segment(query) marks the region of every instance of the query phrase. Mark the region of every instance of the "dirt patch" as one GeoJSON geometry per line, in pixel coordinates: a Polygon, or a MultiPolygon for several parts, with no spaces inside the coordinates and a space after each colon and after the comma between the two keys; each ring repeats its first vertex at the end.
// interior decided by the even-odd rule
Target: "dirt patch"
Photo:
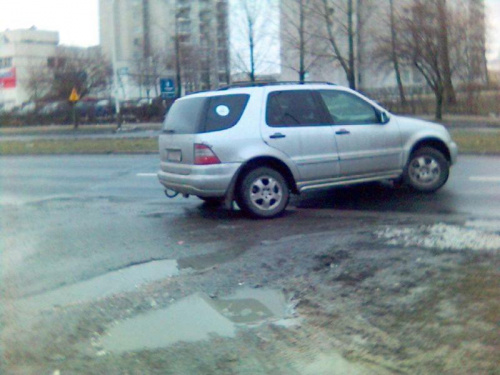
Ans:
{"type": "MultiPolygon", "coordinates": [[[[459,251],[398,244],[385,245],[383,240],[376,242],[372,233],[386,230],[384,226],[367,225],[355,233],[352,229],[354,222],[342,229],[263,240],[237,257],[204,269],[153,282],[104,299],[48,309],[30,321],[13,310],[4,313],[2,366],[4,374],[52,374],[56,371],[73,374],[249,374],[350,374],[494,374],[500,366],[498,358],[499,342],[500,260],[495,252],[473,249],[459,251]],[[195,293],[203,293],[222,314],[225,325],[223,334],[218,334],[209,327],[201,340],[177,340],[170,345],[127,349],[115,352],[107,350],[102,341],[120,324],[150,314],[160,314],[195,293]],[[271,305],[264,308],[256,302],[243,302],[238,292],[243,290],[258,295],[261,288],[269,288],[283,294],[292,308],[288,324],[269,316],[276,315],[271,305]],[[232,329],[247,318],[256,319],[260,316],[264,321],[232,329]],[[233,303],[223,298],[234,295],[233,303]]],[[[152,325],[151,336],[161,327],[152,325]]],[[[194,319],[204,314],[203,310],[194,315],[194,319]]],[[[184,318],[184,311],[175,316],[184,318]]]]}

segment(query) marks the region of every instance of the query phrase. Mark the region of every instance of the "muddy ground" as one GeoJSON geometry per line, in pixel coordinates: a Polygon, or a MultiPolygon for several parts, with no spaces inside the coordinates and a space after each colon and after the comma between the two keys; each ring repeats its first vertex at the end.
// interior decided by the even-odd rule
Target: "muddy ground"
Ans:
{"type": "MultiPolygon", "coordinates": [[[[500,362],[500,261],[500,222],[469,222],[461,218],[393,214],[385,216],[373,213],[322,211],[311,210],[302,216],[315,216],[321,225],[300,227],[300,222],[284,231],[285,218],[268,222],[266,231],[244,232],[250,237],[232,241],[234,248],[196,257],[179,259],[179,272],[160,279],[136,285],[134,289],[88,300],[43,307],[35,313],[5,294],[3,308],[0,373],[5,374],[274,374],[499,374],[500,362]],[[129,349],[121,350],[111,340],[127,322],[137,323],[137,330],[146,332],[175,331],[180,338],[164,345],[159,343],[147,348],[133,337],[123,339],[129,349]],[[205,337],[181,339],[184,327],[201,324],[207,332],[205,337]],[[250,290],[261,290],[276,296],[274,301],[256,301],[250,290]],[[243,307],[236,314],[228,301],[239,291],[244,291],[239,301],[243,307]],[[204,312],[220,314],[220,325],[202,322],[204,312]],[[164,312],[174,320],[169,328],[156,319],[164,312]],[[282,224],[276,233],[271,227],[281,220],[282,224]]],[[[218,225],[218,232],[192,234],[212,241],[229,236],[237,238],[241,223],[230,219],[218,225]]],[[[161,221],[163,212],[157,212],[152,219],[161,221]]],[[[179,239],[177,246],[190,246],[179,239]]]]}

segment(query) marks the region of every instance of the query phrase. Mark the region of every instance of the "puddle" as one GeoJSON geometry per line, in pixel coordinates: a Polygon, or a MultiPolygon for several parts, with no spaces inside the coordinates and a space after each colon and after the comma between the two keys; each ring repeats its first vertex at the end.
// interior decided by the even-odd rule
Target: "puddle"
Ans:
{"type": "Polygon", "coordinates": [[[208,339],[214,335],[222,337],[235,337],[237,328],[243,325],[253,325],[260,324],[271,319],[281,321],[290,315],[291,309],[287,306],[285,298],[281,292],[272,290],[243,288],[232,295],[215,300],[203,294],[198,293],[185,298],[164,309],[154,311],[120,322],[109,330],[107,335],[102,338],[102,344],[105,349],[116,353],[164,347],[180,342],[194,342],[208,339]]]}
{"type": "Polygon", "coordinates": [[[177,261],[173,260],[163,260],[161,261],[154,261],[125,268],[121,270],[111,272],[95,278],[75,284],[62,287],[52,291],[23,299],[19,301],[19,306],[24,309],[34,312],[53,307],[85,302],[109,296],[114,294],[132,291],[141,285],[166,278],[178,275],[179,273],[177,261]]]}
{"type": "Polygon", "coordinates": [[[120,323],[109,331],[109,335],[103,337],[102,344],[105,349],[115,352],[123,352],[141,349],[152,349],[167,346],[181,341],[186,342],[193,342],[207,339],[213,334],[225,337],[234,337],[236,328],[233,322],[221,315],[215,310],[210,302],[210,298],[200,294],[194,294],[174,304],[168,308],[147,313],[120,323]]]}

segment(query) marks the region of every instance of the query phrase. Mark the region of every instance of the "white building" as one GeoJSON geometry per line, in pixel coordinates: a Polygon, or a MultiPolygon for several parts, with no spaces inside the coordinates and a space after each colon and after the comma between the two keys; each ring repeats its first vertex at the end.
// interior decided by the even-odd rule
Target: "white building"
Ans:
{"type": "Polygon", "coordinates": [[[42,31],[35,28],[30,29],[8,30],[0,33],[0,108],[10,109],[30,100],[30,93],[28,87],[28,82],[31,75],[40,67],[47,67],[50,63],[50,59],[55,56],[59,40],[59,36],[58,32],[50,31],[42,31]]]}
{"type": "Polygon", "coordinates": [[[125,99],[139,97],[153,97],[159,94],[159,78],[169,78],[176,81],[179,72],[183,90],[187,92],[213,88],[228,82],[230,77],[229,48],[228,0],[99,0],[100,26],[100,40],[104,55],[111,60],[115,49],[119,78],[120,94],[125,99]],[[176,70],[179,62],[180,71],[176,70]]]}

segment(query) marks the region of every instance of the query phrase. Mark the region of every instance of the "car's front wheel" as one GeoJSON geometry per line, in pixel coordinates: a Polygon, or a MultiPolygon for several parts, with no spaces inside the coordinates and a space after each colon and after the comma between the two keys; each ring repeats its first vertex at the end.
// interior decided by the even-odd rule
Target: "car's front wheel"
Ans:
{"type": "Polygon", "coordinates": [[[238,204],[244,212],[254,217],[261,218],[269,218],[274,217],[282,213],[285,209],[288,203],[290,195],[288,184],[283,176],[277,171],[271,168],[265,167],[259,167],[248,172],[241,181],[238,188],[238,204]]]}
{"type": "Polygon", "coordinates": [[[412,153],[405,170],[404,179],[405,183],[417,191],[426,192],[434,192],[443,186],[446,182],[449,176],[449,163],[441,152],[431,147],[423,147],[412,153]]]}

